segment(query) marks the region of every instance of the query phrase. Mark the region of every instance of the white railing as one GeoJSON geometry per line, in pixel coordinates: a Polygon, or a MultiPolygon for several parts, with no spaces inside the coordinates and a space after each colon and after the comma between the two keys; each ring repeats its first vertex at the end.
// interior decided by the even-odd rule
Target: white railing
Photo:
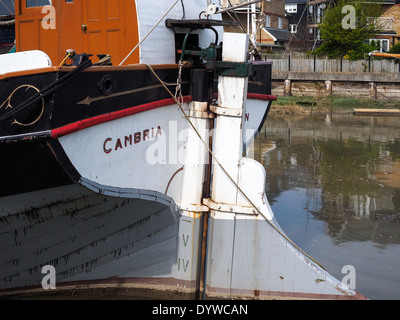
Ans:
{"type": "Polygon", "coordinates": [[[379,17],[377,18],[369,18],[369,22],[371,23],[375,23],[375,24],[380,31],[393,31],[393,24],[394,18],[392,17],[379,17]]]}

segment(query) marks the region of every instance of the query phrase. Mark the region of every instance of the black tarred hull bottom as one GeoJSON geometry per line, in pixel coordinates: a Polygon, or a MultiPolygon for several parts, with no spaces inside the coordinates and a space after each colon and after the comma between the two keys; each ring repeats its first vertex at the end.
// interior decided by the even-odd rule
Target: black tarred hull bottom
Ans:
{"type": "Polygon", "coordinates": [[[0,157],[0,197],[8,196],[16,194],[57,187],[74,183],[69,176],[57,160],[49,146],[49,142],[43,139],[37,139],[10,143],[0,143],[1,156],[0,157]]]}

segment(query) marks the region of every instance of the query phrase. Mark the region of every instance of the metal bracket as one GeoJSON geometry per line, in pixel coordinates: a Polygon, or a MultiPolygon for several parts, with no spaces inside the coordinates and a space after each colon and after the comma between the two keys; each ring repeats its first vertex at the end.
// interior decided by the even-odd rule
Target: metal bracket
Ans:
{"type": "Polygon", "coordinates": [[[209,212],[209,210],[210,210],[208,206],[200,204],[181,204],[180,206],[179,204],[179,209],[183,211],[192,212],[209,212]]]}
{"type": "Polygon", "coordinates": [[[250,63],[237,62],[221,61],[207,61],[206,66],[206,68],[215,70],[217,74],[217,75],[221,76],[244,77],[249,77],[252,73],[252,64],[250,63]]]}
{"type": "Polygon", "coordinates": [[[199,51],[193,50],[178,50],[178,53],[181,53],[181,57],[183,57],[185,55],[194,56],[198,57],[203,60],[213,60],[217,59],[217,47],[213,45],[210,45],[208,48],[204,49],[200,49],[199,51]]]}
{"type": "Polygon", "coordinates": [[[215,118],[215,114],[211,112],[206,111],[202,111],[190,110],[189,113],[189,117],[196,118],[208,119],[212,119],[215,118]]]}
{"type": "Polygon", "coordinates": [[[211,210],[223,212],[228,212],[241,214],[252,215],[258,215],[257,211],[254,207],[235,204],[233,204],[217,203],[210,199],[203,199],[203,203],[211,210]]]}
{"type": "Polygon", "coordinates": [[[214,113],[218,115],[221,115],[235,117],[242,117],[243,111],[242,109],[238,109],[226,108],[215,105],[210,105],[210,110],[214,113]]]}

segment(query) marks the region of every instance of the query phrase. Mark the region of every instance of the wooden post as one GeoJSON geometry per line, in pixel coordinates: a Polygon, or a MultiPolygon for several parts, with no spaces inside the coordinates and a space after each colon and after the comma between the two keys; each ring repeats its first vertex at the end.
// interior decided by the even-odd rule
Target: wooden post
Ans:
{"type": "Polygon", "coordinates": [[[368,72],[371,72],[371,55],[369,55],[368,66],[368,72]]]}
{"type": "Polygon", "coordinates": [[[343,54],[341,54],[340,57],[340,72],[343,72],[343,54]]]}
{"type": "Polygon", "coordinates": [[[284,83],[284,96],[291,96],[291,80],[285,80],[284,83]]]}
{"type": "Polygon", "coordinates": [[[313,67],[315,68],[313,68],[314,70],[312,71],[316,72],[316,56],[314,53],[313,63],[313,67]]]}
{"type": "MultiPolygon", "coordinates": [[[[235,214],[239,196],[237,185],[239,182],[241,162],[243,151],[242,135],[243,115],[245,113],[248,81],[248,77],[230,76],[220,76],[218,82],[218,106],[215,110],[217,117],[215,123],[213,143],[213,149],[224,170],[214,160],[213,165],[213,173],[211,199],[208,204],[211,210],[210,219],[209,237],[208,241],[209,247],[207,270],[207,286],[230,288],[232,272],[231,267],[234,244],[234,234],[236,219],[235,214]],[[234,180],[235,184],[229,179],[226,173],[234,180]]],[[[245,63],[247,58],[248,35],[244,34],[224,33],[223,61],[245,63]]]]}
{"type": "Polygon", "coordinates": [[[370,86],[369,89],[369,98],[372,99],[376,100],[377,98],[377,86],[375,82],[370,82],[369,85],[370,86]]]}
{"type": "Polygon", "coordinates": [[[331,80],[327,80],[326,82],[325,80],[325,91],[326,95],[331,95],[332,93],[332,82],[331,80]]]}
{"type": "MultiPolygon", "coordinates": [[[[217,116],[215,126],[214,144],[213,148],[227,171],[231,176],[237,178],[239,169],[238,164],[242,154],[242,133],[243,117],[247,94],[248,77],[220,76],[218,82],[218,109],[216,110],[217,116]]],[[[235,203],[237,196],[237,188],[228,178],[219,165],[214,164],[212,192],[214,202],[235,203]]],[[[242,63],[247,62],[247,49],[248,37],[246,34],[224,33],[223,61],[237,62],[242,63]]]]}

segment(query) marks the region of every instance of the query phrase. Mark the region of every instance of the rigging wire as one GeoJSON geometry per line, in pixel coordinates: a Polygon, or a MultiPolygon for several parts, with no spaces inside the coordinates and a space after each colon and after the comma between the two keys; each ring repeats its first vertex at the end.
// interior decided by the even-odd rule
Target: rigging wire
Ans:
{"type": "Polygon", "coordinates": [[[185,12],[185,8],[183,0],[181,0],[182,9],[183,13],[182,16],[182,20],[185,19],[186,13],[185,12]]]}
{"type": "Polygon", "coordinates": [[[0,0],[1,4],[12,14],[10,15],[14,15],[14,13],[6,6],[2,0],[0,0]]]}
{"type": "MultiPolygon", "coordinates": [[[[232,10],[232,12],[234,16],[233,18],[231,14],[228,10],[227,13],[234,21],[238,22],[241,29],[243,33],[246,33],[245,29],[242,23],[235,10],[232,10]]],[[[229,5],[232,7],[232,5],[230,1],[231,0],[228,0],[229,5]]]]}

